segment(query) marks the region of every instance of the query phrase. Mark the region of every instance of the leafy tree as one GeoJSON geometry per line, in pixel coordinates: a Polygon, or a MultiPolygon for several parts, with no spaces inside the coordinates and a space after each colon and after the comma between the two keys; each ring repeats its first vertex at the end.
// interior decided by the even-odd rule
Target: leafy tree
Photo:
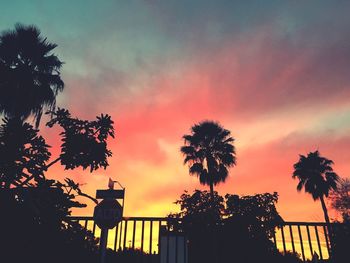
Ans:
{"type": "Polygon", "coordinates": [[[34,26],[28,26],[16,24],[14,30],[10,30],[3,32],[0,37],[0,113],[4,113],[6,117],[24,120],[32,114],[36,122],[36,127],[38,127],[40,119],[44,109],[53,110],[55,107],[57,94],[64,89],[64,84],[60,76],[60,70],[63,63],[52,52],[57,46],[56,44],[49,42],[46,38],[42,36],[39,29],[34,26]]]}
{"type": "Polygon", "coordinates": [[[49,262],[97,262],[98,241],[91,232],[86,230],[76,222],[70,221],[68,217],[72,207],[84,207],[87,206],[76,201],[75,198],[80,193],[79,185],[76,184],[78,188],[70,186],[69,179],[63,184],[55,180],[39,179],[35,186],[18,188],[14,188],[10,190],[0,190],[1,197],[0,208],[4,212],[0,218],[0,224],[4,226],[0,240],[0,245],[2,249],[1,259],[7,262],[36,262],[40,263],[49,262]]]}
{"type": "Polygon", "coordinates": [[[184,142],[185,145],[181,147],[181,151],[185,157],[184,162],[185,164],[189,164],[189,173],[198,176],[201,184],[210,186],[210,192],[213,200],[214,198],[214,186],[221,182],[225,182],[228,175],[228,168],[236,164],[235,148],[233,145],[234,139],[229,135],[231,135],[230,131],[225,129],[217,123],[212,121],[204,121],[191,127],[191,134],[183,136],[184,142]]]}
{"type": "Polygon", "coordinates": [[[36,130],[29,123],[24,123],[20,120],[16,118],[8,119],[6,117],[0,127],[0,188],[10,188],[10,186],[18,186],[31,177],[38,179],[43,178],[46,164],[50,157],[49,147],[42,136],[38,135],[36,130]]]}
{"type": "Polygon", "coordinates": [[[85,169],[89,166],[91,172],[101,167],[106,168],[108,165],[107,158],[112,156],[111,151],[107,149],[107,139],[110,135],[114,139],[114,133],[113,122],[109,115],[105,115],[97,116],[97,121],[88,121],[72,118],[68,110],[63,109],[59,109],[55,112],[52,112],[53,118],[46,124],[50,127],[56,124],[60,125],[65,130],[61,133],[62,137],[61,154],[53,163],[54,163],[60,160],[62,165],[64,165],[66,169],[73,169],[80,166],[85,169]]]}
{"type": "Polygon", "coordinates": [[[73,207],[83,207],[87,206],[74,200],[78,196],[83,196],[97,202],[94,198],[82,192],[79,184],[68,178],[62,183],[56,180],[47,180],[45,175],[49,167],[60,160],[67,169],[73,169],[77,167],[85,168],[90,167],[90,171],[108,167],[107,157],[111,156],[111,151],[107,147],[107,139],[114,136],[113,120],[107,115],[102,115],[95,121],[85,121],[70,117],[69,111],[60,109],[53,113],[54,118],[47,124],[51,127],[55,124],[62,126],[64,130],[61,134],[63,142],[60,156],[52,162],[48,163],[50,156],[49,147],[45,141],[31,125],[16,118],[9,119],[5,118],[4,122],[0,127],[0,209],[7,212],[5,216],[0,217],[0,225],[8,226],[0,238],[0,247],[4,248],[3,258],[11,258],[12,262],[22,262],[26,260],[33,262],[94,262],[97,258],[97,242],[92,233],[84,229],[78,224],[67,219],[73,207]],[[70,136],[78,136],[74,147],[65,147],[66,139],[70,136]],[[23,253],[16,253],[17,246],[24,247],[23,253]],[[50,256],[59,253],[54,257],[50,256]]]}
{"type": "Polygon", "coordinates": [[[278,197],[277,193],[270,194],[270,193],[259,194],[252,196],[240,196],[227,194],[224,199],[214,191],[214,207],[211,201],[211,194],[206,191],[195,190],[192,195],[185,191],[175,203],[180,205],[181,212],[170,215],[170,224],[167,230],[174,231],[185,232],[188,239],[189,257],[189,261],[194,262],[231,262],[231,261],[248,263],[263,262],[281,263],[286,262],[301,262],[296,255],[289,254],[283,255],[278,252],[271,240],[274,229],[283,221],[277,211],[275,205],[278,201],[278,197]],[[215,235],[215,250],[213,247],[212,239],[215,235]]]}
{"type": "Polygon", "coordinates": [[[206,191],[195,190],[192,195],[186,191],[181,195],[179,200],[174,203],[180,205],[181,212],[172,214],[169,214],[170,218],[177,219],[181,219],[181,225],[177,225],[178,221],[174,219],[172,227],[176,230],[186,231],[187,230],[200,227],[206,227],[213,224],[217,223],[221,220],[224,213],[225,206],[224,205],[224,199],[216,192],[214,192],[214,198],[213,200],[210,192],[206,191]]]}
{"type": "Polygon", "coordinates": [[[307,156],[301,155],[299,160],[294,166],[293,178],[297,178],[299,182],[297,186],[297,190],[300,191],[304,188],[305,192],[310,193],[314,200],[320,200],[324,214],[325,220],[329,225],[330,222],[327,209],[324,198],[328,197],[330,190],[337,190],[337,183],[339,179],[338,175],[334,172],[332,167],[333,161],[321,156],[319,152],[315,151],[316,152],[310,152],[307,156]]]}
{"type": "Polygon", "coordinates": [[[0,153],[2,157],[0,160],[0,187],[5,188],[9,188],[12,186],[31,186],[32,181],[44,178],[44,174],[51,166],[59,161],[64,165],[66,169],[73,169],[77,167],[85,168],[90,167],[90,172],[101,167],[105,169],[108,165],[107,158],[112,155],[111,151],[107,148],[107,141],[108,137],[114,137],[113,121],[109,115],[104,115],[98,116],[96,121],[88,121],[72,118],[68,110],[58,109],[57,112],[52,112],[54,118],[46,124],[51,127],[55,124],[60,125],[64,130],[61,134],[63,143],[61,146],[61,152],[58,158],[48,163],[50,156],[49,147],[42,136],[38,135],[38,130],[36,130],[29,124],[21,121],[15,118],[10,119],[5,118],[3,123],[0,127],[0,153]]]}
{"type": "Polygon", "coordinates": [[[238,217],[242,220],[248,224],[248,228],[250,233],[253,238],[257,233],[261,234],[264,233],[265,237],[269,239],[272,238],[276,227],[280,225],[283,221],[277,210],[275,205],[278,200],[278,195],[276,191],[272,194],[268,193],[261,194],[257,194],[253,196],[244,196],[240,197],[237,195],[232,195],[228,194],[225,196],[226,202],[226,215],[233,218],[238,217]]]}
{"type": "Polygon", "coordinates": [[[350,179],[346,178],[345,179],[341,179],[338,181],[338,185],[336,190],[332,190],[330,194],[331,204],[332,208],[339,212],[341,215],[344,222],[349,222],[350,224],[350,179]]]}

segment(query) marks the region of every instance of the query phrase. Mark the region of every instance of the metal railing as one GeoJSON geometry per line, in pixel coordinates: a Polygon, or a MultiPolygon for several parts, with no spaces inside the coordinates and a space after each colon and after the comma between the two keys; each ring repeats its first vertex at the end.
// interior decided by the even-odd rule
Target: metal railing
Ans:
{"type": "MultiPolygon", "coordinates": [[[[122,221],[117,224],[115,228],[109,231],[107,247],[114,250],[114,251],[128,249],[139,249],[141,253],[158,254],[159,236],[161,226],[166,226],[169,219],[162,217],[124,217],[122,221]]],[[[96,237],[100,237],[101,229],[97,226],[93,220],[93,217],[79,216],[73,216],[69,218],[73,221],[77,221],[86,229],[91,231],[96,237]]]]}
{"type": "Polygon", "coordinates": [[[298,253],[305,262],[307,258],[308,259],[312,258],[313,254],[316,253],[322,261],[323,260],[328,259],[330,254],[330,244],[329,233],[328,228],[326,223],[314,222],[284,222],[280,228],[276,228],[275,234],[273,240],[277,248],[284,253],[288,252],[298,253]]]}
{"type": "MultiPolygon", "coordinates": [[[[326,223],[314,222],[284,222],[280,227],[276,229],[273,239],[276,248],[282,252],[289,252],[298,253],[303,261],[311,258],[315,251],[321,260],[325,260],[329,258],[330,253],[330,244],[328,228],[326,223]]],[[[113,229],[109,231],[107,247],[115,251],[127,249],[138,249],[141,253],[150,254],[159,254],[160,232],[162,226],[166,226],[169,219],[162,217],[124,217],[122,221],[113,229]]],[[[96,237],[100,237],[100,229],[94,222],[92,217],[70,217],[70,220],[77,221],[86,229],[91,230],[96,237]]]]}

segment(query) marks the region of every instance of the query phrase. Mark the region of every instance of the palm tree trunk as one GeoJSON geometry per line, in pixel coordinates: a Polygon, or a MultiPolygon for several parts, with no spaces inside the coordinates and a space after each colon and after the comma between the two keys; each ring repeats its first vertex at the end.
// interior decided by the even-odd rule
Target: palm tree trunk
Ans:
{"type": "Polygon", "coordinates": [[[321,195],[320,199],[324,215],[325,219],[325,221],[328,225],[330,222],[330,218],[329,220],[328,212],[327,208],[325,204],[324,197],[322,196],[321,195]]]}
{"type": "MultiPolygon", "coordinates": [[[[212,234],[211,238],[212,246],[212,257],[211,261],[214,263],[218,263],[218,248],[217,241],[218,239],[216,230],[216,226],[215,222],[212,226],[212,234]]],[[[211,206],[213,210],[215,209],[214,192],[214,187],[213,180],[211,180],[210,183],[210,190],[211,202],[211,206]]]]}
{"type": "Polygon", "coordinates": [[[327,226],[329,238],[331,252],[330,254],[330,258],[333,258],[334,247],[334,243],[332,227],[330,223],[330,221],[327,208],[325,203],[323,195],[322,197],[321,195],[320,199],[324,215],[327,226]]]}
{"type": "Polygon", "coordinates": [[[210,183],[210,194],[213,207],[214,205],[214,188],[212,180],[210,183]]]}

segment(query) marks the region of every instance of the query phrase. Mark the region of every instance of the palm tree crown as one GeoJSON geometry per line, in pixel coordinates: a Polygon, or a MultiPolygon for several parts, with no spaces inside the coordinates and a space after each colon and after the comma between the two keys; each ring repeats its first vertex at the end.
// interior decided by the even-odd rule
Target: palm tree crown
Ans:
{"type": "Polygon", "coordinates": [[[233,145],[234,140],[230,135],[230,131],[225,129],[216,122],[210,121],[205,121],[194,125],[191,129],[191,135],[183,135],[184,143],[185,145],[181,147],[181,151],[185,157],[184,164],[189,164],[189,173],[198,176],[201,184],[208,185],[210,186],[211,193],[213,196],[213,186],[221,182],[225,181],[228,175],[228,168],[236,164],[235,148],[233,145]]]}
{"type": "Polygon", "coordinates": [[[328,159],[321,156],[318,151],[311,152],[306,156],[300,154],[300,159],[294,166],[293,178],[298,178],[299,182],[297,186],[297,190],[300,191],[304,188],[306,192],[311,194],[314,200],[316,200],[324,196],[328,197],[328,195],[331,189],[336,189],[337,187],[338,175],[334,172],[332,167],[333,161],[328,159]]]}
{"type": "Polygon", "coordinates": [[[34,26],[25,26],[17,23],[14,30],[5,31],[0,36],[0,113],[4,113],[8,117],[12,117],[24,120],[32,114],[38,126],[44,108],[51,110],[55,107],[57,93],[63,90],[64,84],[60,77],[60,70],[63,63],[51,52],[57,45],[49,42],[41,36],[39,29],[34,26]]]}

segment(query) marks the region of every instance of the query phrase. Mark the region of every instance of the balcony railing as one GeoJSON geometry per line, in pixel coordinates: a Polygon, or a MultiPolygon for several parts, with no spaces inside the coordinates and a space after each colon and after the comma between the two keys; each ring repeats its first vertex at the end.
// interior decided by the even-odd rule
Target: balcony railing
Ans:
{"type": "MultiPolygon", "coordinates": [[[[272,240],[278,249],[283,252],[289,251],[299,254],[304,261],[311,258],[315,251],[321,260],[325,260],[329,258],[330,252],[330,242],[328,228],[326,223],[314,222],[284,222],[280,228],[276,228],[275,234],[272,240]]],[[[128,249],[138,249],[143,253],[157,255],[159,251],[160,236],[161,226],[167,226],[168,218],[160,217],[124,217],[122,221],[113,229],[109,231],[107,246],[114,251],[128,249]]],[[[100,237],[101,230],[94,222],[92,217],[70,217],[70,220],[77,221],[85,228],[93,232],[96,237],[100,237]]]]}

